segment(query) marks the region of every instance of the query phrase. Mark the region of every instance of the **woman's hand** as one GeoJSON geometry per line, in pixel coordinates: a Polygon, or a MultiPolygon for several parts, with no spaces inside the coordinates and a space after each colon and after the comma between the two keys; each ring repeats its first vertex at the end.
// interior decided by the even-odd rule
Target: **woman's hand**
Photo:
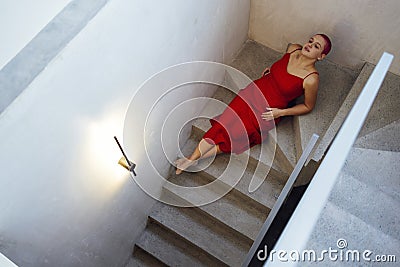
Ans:
{"type": "Polygon", "coordinates": [[[264,76],[270,73],[270,68],[268,67],[265,69],[264,70],[262,73],[262,76],[264,76]]]}
{"type": "Polygon", "coordinates": [[[262,119],[267,121],[272,120],[278,118],[282,116],[282,109],[274,108],[267,108],[266,112],[262,113],[262,119]]]}

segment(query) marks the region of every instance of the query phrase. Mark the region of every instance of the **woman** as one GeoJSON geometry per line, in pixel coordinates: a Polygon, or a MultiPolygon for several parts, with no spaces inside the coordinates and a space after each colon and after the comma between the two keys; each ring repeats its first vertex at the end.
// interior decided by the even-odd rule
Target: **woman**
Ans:
{"type": "Polygon", "coordinates": [[[197,160],[213,156],[222,153],[241,153],[254,145],[259,144],[266,138],[268,131],[272,129],[282,116],[302,115],[312,111],[316,103],[319,80],[319,76],[314,63],[325,58],[331,48],[331,40],[324,34],[316,34],[303,46],[296,44],[290,44],[287,49],[286,54],[269,68],[265,69],[261,78],[255,81],[239,92],[222,114],[210,120],[212,127],[207,131],[190,157],[178,159],[175,163],[177,168],[176,175],[180,173],[190,166],[196,164],[197,160]],[[304,103],[288,108],[288,103],[304,93],[304,103]]]}

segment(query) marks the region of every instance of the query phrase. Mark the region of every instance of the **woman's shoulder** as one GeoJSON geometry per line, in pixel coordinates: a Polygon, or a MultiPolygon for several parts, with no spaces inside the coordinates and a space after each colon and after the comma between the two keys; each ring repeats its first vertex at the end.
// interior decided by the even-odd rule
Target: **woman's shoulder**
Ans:
{"type": "Polygon", "coordinates": [[[302,48],[303,47],[299,44],[293,44],[289,43],[286,50],[286,53],[291,53],[302,48]]]}
{"type": "Polygon", "coordinates": [[[303,87],[306,88],[310,87],[314,87],[318,88],[319,80],[319,75],[317,71],[316,71],[309,73],[303,80],[303,87]]]}

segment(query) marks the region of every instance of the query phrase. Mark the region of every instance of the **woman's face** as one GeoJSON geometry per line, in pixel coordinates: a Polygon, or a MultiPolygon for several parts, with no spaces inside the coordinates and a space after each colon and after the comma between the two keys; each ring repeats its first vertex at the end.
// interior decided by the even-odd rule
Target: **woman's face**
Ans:
{"type": "Polygon", "coordinates": [[[302,54],[310,58],[321,59],[325,57],[322,53],[325,47],[326,43],[325,39],[319,35],[315,35],[309,39],[308,43],[304,44],[302,50],[302,54]]]}

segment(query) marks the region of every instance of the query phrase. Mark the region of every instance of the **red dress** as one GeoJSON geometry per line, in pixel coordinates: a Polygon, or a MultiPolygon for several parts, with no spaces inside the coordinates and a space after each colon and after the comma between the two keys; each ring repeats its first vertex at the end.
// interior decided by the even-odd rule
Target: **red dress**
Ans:
{"type": "Polygon", "coordinates": [[[272,65],[270,69],[270,73],[251,83],[245,88],[239,91],[238,95],[234,98],[222,114],[210,120],[212,127],[207,131],[203,137],[208,143],[218,144],[221,150],[226,153],[232,152],[238,154],[243,152],[253,146],[259,144],[266,139],[268,133],[280,119],[266,121],[261,118],[261,114],[265,112],[268,107],[279,108],[286,108],[289,102],[303,94],[303,80],[305,79],[288,73],[287,68],[290,56],[290,53],[286,53],[283,57],[272,65]]]}

